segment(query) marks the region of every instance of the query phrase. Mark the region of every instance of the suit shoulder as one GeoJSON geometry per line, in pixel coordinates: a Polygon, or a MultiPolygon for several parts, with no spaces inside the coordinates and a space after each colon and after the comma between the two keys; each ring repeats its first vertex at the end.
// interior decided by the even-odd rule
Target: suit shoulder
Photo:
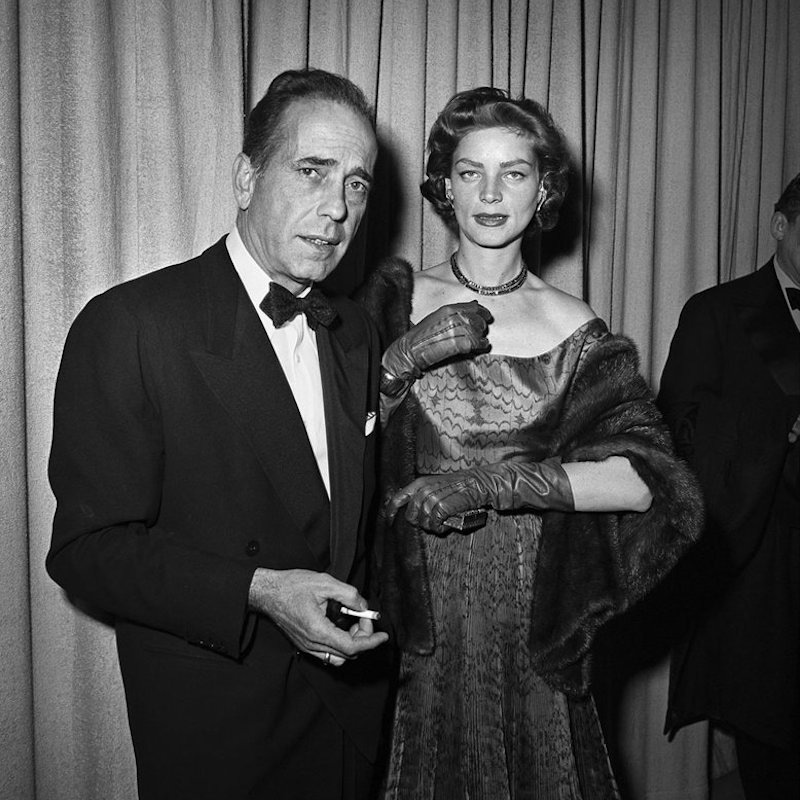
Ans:
{"type": "Polygon", "coordinates": [[[111,287],[90,300],[85,310],[113,308],[124,308],[130,313],[151,315],[161,313],[176,314],[182,306],[190,307],[200,302],[201,286],[200,274],[205,264],[215,263],[220,253],[213,252],[222,242],[218,243],[199,255],[180,263],[160,267],[111,287]]]}
{"type": "Polygon", "coordinates": [[[180,294],[197,285],[200,272],[206,266],[220,262],[222,254],[227,257],[227,253],[221,241],[199,255],[182,262],[158,268],[113,287],[108,292],[118,291],[129,297],[139,297],[152,300],[166,295],[170,297],[176,294],[180,294]]]}
{"type": "Polygon", "coordinates": [[[211,249],[205,253],[181,263],[159,268],[116,285],[93,297],[79,312],[70,327],[70,339],[74,341],[96,337],[104,340],[130,336],[144,336],[149,340],[165,335],[178,335],[189,327],[196,327],[201,317],[200,311],[205,305],[202,272],[210,265],[225,268],[220,260],[207,258],[211,249]]]}
{"type": "Polygon", "coordinates": [[[686,307],[696,307],[723,306],[733,302],[738,298],[751,298],[751,293],[755,290],[761,288],[772,279],[772,262],[770,261],[759,269],[751,273],[705,289],[693,295],[686,303],[686,307]]]}

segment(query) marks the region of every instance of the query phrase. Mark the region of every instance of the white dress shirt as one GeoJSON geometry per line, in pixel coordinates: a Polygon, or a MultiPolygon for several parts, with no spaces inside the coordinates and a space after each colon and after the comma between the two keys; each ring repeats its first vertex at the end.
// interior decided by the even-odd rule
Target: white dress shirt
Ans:
{"type": "MultiPolygon", "coordinates": [[[[279,328],[275,327],[272,321],[259,307],[269,288],[271,281],[246,248],[235,225],[226,240],[226,246],[234,266],[270,340],[290,387],[303,422],[326,490],[330,498],[330,485],[327,442],[322,386],[316,337],[315,332],[308,325],[305,314],[299,314],[279,328]]],[[[310,289],[303,292],[301,296],[307,294],[310,289]]]]}
{"type": "Polygon", "coordinates": [[[786,289],[791,288],[799,288],[792,279],[783,269],[779,263],[777,252],[774,256],[773,261],[777,279],[782,289],[782,293],[793,320],[799,331],[800,329],[800,309],[792,309],[788,297],[786,289]]]}

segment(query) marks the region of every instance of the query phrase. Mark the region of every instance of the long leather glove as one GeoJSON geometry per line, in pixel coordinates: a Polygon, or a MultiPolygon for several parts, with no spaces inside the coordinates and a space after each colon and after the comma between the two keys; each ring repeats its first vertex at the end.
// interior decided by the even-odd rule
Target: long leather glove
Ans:
{"type": "Polygon", "coordinates": [[[444,533],[454,528],[446,520],[464,512],[488,506],[500,511],[509,511],[527,509],[574,511],[574,500],[569,478],[557,459],[549,459],[539,462],[507,461],[450,474],[424,476],[417,479],[396,493],[389,502],[385,512],[391,520],[402,506],[406,506],[405,518],[411,523],[435,533],[444,533]]]}
{"type": "Polygon", "coordinates": [[[490,345],[486,336],[488,324],[492,319],[490,312],[476,301],[445,305],[428,315],[388,346],[382,358],[383,373],[381,383],[381,392],[391,398],[404,394],[413,382],[427,369],[450,358],[472,352],[482,352],[488,350],[490,345]]]}

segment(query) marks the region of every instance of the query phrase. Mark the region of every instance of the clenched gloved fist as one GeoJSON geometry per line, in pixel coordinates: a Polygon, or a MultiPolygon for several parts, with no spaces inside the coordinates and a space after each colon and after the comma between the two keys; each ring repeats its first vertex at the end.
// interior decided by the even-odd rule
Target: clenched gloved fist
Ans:
{"type": "Polygon", "coordinates": [[[384,512],[391,521],[402,506],[406,505],[405,519],[410,523],[435,533],[444,533],[452,529],[446,520],[466,511],[488,506],[500,511],[513,511],[527,508],[545,510],[574,511],[573,492],[568,476],[556,459],[539,462],[507,461],[450,474],[422,476],[394,494],[384,512]]]}
{"type": "Polygon", "coordinates": [[[404,391],[427,369],[452,357],[472,352],[485,352],[490,347],[486,334],[492,318],[490,312],[476,301],[445,305],[425,317],[405,334],[391,343],[383,355],[382,364],[385,374],[382,380],[381,391],[391,397],[404,391]]]}

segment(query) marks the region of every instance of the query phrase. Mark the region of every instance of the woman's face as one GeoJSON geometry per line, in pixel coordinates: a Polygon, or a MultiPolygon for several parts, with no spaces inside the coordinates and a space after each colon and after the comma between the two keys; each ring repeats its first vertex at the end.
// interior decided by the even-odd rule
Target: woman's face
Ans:
{"type": "Polygon", "coordinates": [[[521,237],[534,216],[540,197],[540,177],[531,141],[524,135],[506,128],[495,127],[475,130],[464,136],[454,152],[450,177],[445,179],[446,189],[451,196],[456,219],[461,235],[481,247],[500,248],[521,237]]]}

